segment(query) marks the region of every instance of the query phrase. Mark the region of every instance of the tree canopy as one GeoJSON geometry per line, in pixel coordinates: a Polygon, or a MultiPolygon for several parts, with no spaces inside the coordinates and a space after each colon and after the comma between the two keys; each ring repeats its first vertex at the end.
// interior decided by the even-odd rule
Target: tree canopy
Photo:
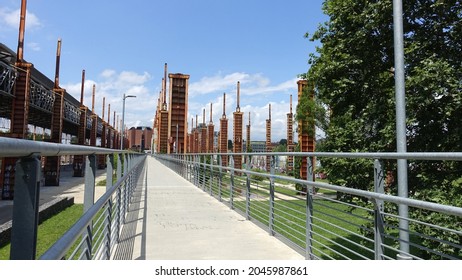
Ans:
{"type": "MultiPolygon", "coordinates": [[[[396,151],[394,82],[393,15],[392,1],[368,0],[326,0],[322,6],[329,19],[312,34],[306,34],[306,38],[322,43],[309,58],[310,69],[303,77],[315,83],[315,97],[329,109],[323,118],[328,119],[325,129],[326,139],[317,149],[332,152],[377,152],[396,151]]],[[[403,0],[405,47],[407,150],[411,152],[443,152],[462,151],[462,55],[462,1],[450,0],[403,0]]],[[[411,197],[462,206],[462,162],[416,162],[409,164],[409,189],[411,197]]],[[[373,175],[372,161],[361,160],[326,159],[321,162],[329,174],[329,179],[334,183],[352,187],[371,190],[373,175]]],[[[395,173],[395,163],[391,161],[386,163],[388,171],[395,173]]],[[[389,192],[396,192],[394,183],[388,186],[389,192]]]]}

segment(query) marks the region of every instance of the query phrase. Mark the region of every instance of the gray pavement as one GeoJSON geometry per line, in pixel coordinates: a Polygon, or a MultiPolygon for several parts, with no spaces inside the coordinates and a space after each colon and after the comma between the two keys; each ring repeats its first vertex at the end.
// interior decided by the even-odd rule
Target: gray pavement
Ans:
{"type": "Polygon", "coordinates": [[[271,236],[265,231],[193,185],[170,170],[151,157],[147,158],[147,184],[138,187],[138,195],[127,216],[132,216],[127,220],[130,227],[116,251],[124,251],[132,255],[132,259],[141,259],[158,260],[162,259],[205,260],[259,260],[278,259],[285,260],[304,259],[304,257],[277,239],[271,236]],[[128,241],[131,246],[126,246],[128,241]]]}

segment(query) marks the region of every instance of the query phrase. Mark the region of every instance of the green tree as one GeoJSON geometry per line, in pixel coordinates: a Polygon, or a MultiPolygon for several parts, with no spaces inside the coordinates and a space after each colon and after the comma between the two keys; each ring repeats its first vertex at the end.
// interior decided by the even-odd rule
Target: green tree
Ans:
{"type": "MultiPolygon", "coordinates": [[[[320,41],[323,46],[317,47],[317,54],[311,54],[309,59],[310,69],[303,77],[314,82],[316,99],[325,104],[330,112],[325,128],[326,138],[321,147],[324,151],[343,152],[379,152],[396,150],[394,87],[393,24],[392,1],[368,0],[326,0],[323,5],[324,12],[329,16],[329,20],[320,26],[312,35],[306,34],[311,41],[320,41]]],[[[405,55],[408,151],[434,151],[449,152],[462,150],[462,55],[462,3],[455,0],[413,0],[404,2],[405,55]]],[[[462,162],[435,162],[415,161],[409,171],[409,189],[411,197],[453,205],[462,206],[462,162]]],[[[372,162],[368,160],[322,159],[322,166],[328,171],[331,182],[349,187],[371,190],[373,185],[373,173],[372,162]]],[[[456,228],[462,228],[460,218],[449,222],[440,217],[432,220],[456,228]]],[[[386,164],[388,171],[395,172],[395,161],[390,161],[386,164]]],[[[393,183],[389,188],[389,192],[396,193],[396,187],[393,183]]],[[[415,217],[424,218],[426,214],[414,212],[415,217]]],[[[461,256],[460,251],[450,253],[461,256]]],[[[461,243],[460,236],[456,243],[461,243]]]]}

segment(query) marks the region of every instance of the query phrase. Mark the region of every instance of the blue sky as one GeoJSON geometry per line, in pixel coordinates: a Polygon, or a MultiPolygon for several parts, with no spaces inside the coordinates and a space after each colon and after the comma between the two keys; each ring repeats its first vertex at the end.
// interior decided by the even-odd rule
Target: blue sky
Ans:
{"type": "MultiPolygon", "coordinates": [[[[265,120],[268,116],[268,104],[272,103],[272,141],[286,138],[286,115],[289,110],[289,95],[294,94],[294,108],[297,102],[296,76],[308,70],[308,54],[314,51],[316,44],[303,37],[306,32],[313,33],[319,25],[328,18],[321,11],[322,0],[297,0],[275,1],[251,0],[177,0],[173,1],[143,0],[83,0],[75,1],[41,0],[28,0],[28,8],[24,57],[51,79],[54,75],[56,46],[58,38],[62,38],[60,85],[76,97],[80,98],[81,69],[86,70],[85,105],[91,108],[91,86],[96,85],[96,112],[100,114],[103,95],[119,115],[122,110],[122,97],[124,93],[136,95],[138,97],[126,100],[126,126],[142,125],[151,126],[160,89],[164,63],[168,63],[168,72],[189,74],[189,120],[197,114],[202,120],[202,108],[206,108],[208,122],[210,102],[213,102],[213,119],[216,126],[222,113],[222,94],[227,93],[226,113],[232,124],[232,114],[236,106],[236,82],[241,81],[241,111],[245,112],[244,123],[248,122],[248,112],[252,112],[252,140],[265,140],[265,120]]],[[[20,0],[2,0],[0,7],[0,41],[15,51],[17,46],[20,0]]]]}

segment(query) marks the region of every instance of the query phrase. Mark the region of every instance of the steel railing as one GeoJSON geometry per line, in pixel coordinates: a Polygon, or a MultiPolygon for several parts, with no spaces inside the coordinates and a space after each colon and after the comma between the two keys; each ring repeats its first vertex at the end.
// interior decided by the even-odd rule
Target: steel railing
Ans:
{"type": "Polygon", "coordinates": [[[110,259],[119,238],[132,195],[137,185],[138,180],[143,171],[146,156],[125,151],[93,147],[39,142],[0,137],[0,157],[13,157],[18,158],[15,169],[15,194],[13,208],[12,233],[10,259],[34,259],[36,254],[38,205],[40,192],[40,183],[42,175],[42,165],[39,157],[44,156],[85,155],[85,169],[84,212],[80,219],[55,243],[42,255],[39,259],[110,259]],[[97,155],[106,155],[106,192],[94,203],[95,180],[97,155]]]}
{"type": "Polygon", "coordinates": [[[310,259],[462,259],[462,208],[458,207],[396,196],[385,192],[384,188],[386,176],[383,166],[383,160],[407,159],[412,160],[462,161],[462,153],[230,153],[220,154],[153,155],[161,162],[200,188],[237,211],[301,253],[310,259]],[[275,174],[275,158],[279,156],[288,156],[307,158],[308,166],[307,170],[308,178],[313,178],[312,158],[328,157],[370,160],[374,173],[373,191],[366,191],[317,181],[296,179],[292,177],[275,174]],[[235,169],[233,161],[235,155],[241,156],[248,163],[251,157],[271,158],[271,172],[252,171],[249,164],[244,164],[244,169],[235,169]],[[408,230],[399,228],[399,222],[402,218],[410,223],[409,233],[411,237],[409,241],[410,251],[405,253],[399,247],[399,230],[408,230]],[[409,205],[409,217],[400,216],[397,209],[399,205],[409,205]],[[221,166],[222,154],[229,157],[229,166],[221,166]],[[341,199],[347,194],[351,199],[341,199]],[[439,217],[434,219],[427,217],[439,217]],[[415,215],[419,213],[426,215],[415,215]]]}

